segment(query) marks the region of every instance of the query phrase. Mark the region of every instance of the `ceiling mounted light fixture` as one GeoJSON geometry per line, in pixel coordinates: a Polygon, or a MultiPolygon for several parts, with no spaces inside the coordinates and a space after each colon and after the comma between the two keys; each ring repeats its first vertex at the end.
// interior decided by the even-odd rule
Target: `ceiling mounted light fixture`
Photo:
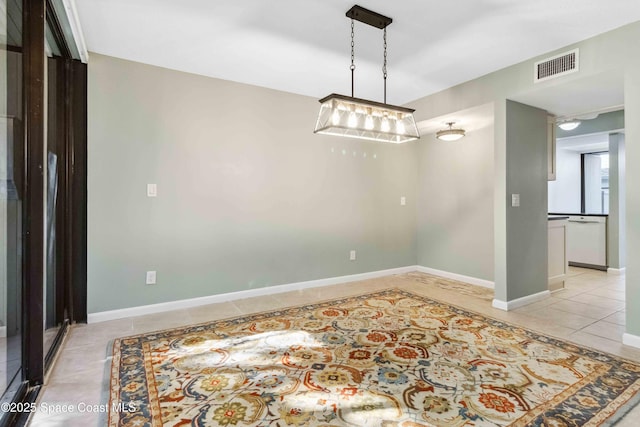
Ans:
{"type": "Polygon", "coordinates": [[[400,143],[411,141],[420,138],[413,115],[415,110],[387,104],[386,88],[387,74],[387,36],[386,27],[392,23],[392,19],[356,5],[345,14],[351,19],[351,96],[340,95],[334,93],[319,100],[321,106],[314,133],[342,136],[383,142],[400,143]],[[383,30],[384,61],[382,70],[384,83],[384,103],[371,101],[354,97],[354,76],[355,72],[354,51],[354,20],[370,25],[383,30]]]}
{"type": "Polygon", "coordinates": [[[436,133],[436,138],[446,141],[455,141],[460,139],[465,136],[465,130],[459,128],[455,129],[453,128],[454,122],[447,122],[448,128],[441,130],[436,133]]]}
{"type": "Polygon", "coordinates": [[[581,122],[579,120],[571,119],[572,120],[567,120],[560,123],[558,125],[560,128],[566,131],[570,131],[575,129],[579,126],[581,122]]]}

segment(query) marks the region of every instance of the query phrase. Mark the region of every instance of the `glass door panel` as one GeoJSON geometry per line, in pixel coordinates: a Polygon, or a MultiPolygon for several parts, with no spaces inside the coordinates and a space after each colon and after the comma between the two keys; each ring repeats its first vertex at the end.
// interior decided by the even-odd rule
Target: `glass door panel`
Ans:
{"type": "Polygon", "coordinates": [[[20,374],[22,358],[22,336],[21,332],[22,312],[22,202],[23,197],[21,175],[23,169],[22,142],[21,80],[22,72],[22,10],[20,1],[10,0],[0,0],[0,394],[6,399],[5,392],[14,377],[21,381],[20,374]]]}
{"type": "Polygon", "coordinates": [[[45,188],[46,194],[45,219],[46,277],[45,283],[43,315],[44,323],[44,351],[45,355],[49,352],[65,319],[64,304],[65,275],[64,254],[64,189],[62,184],[64,177],[62,163],[65,157],[65,138],[62,128],[64,124],[64,99],[61,90],[65,85],[64,76],[61,70],[63,64],[58,43],[48,22],[46,28],[45,50],[47,55],[45,70],[46,126],[47,168],[45,188]]]}

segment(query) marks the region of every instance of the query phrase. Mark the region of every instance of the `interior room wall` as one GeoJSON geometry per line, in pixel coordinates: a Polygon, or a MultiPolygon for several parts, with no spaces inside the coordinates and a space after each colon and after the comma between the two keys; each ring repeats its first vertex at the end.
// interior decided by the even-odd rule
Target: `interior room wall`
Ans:
{"type": "Polygon", "coordinates": [[[392,145],[312,134],[319,106],[317,99],[135,63],[92,53],[89,65],[88,124],[88,305],[89,313],[317,279],[416,265],[416,201],[417,165],[415,144],[392,145]],[[157,285],[145,285],[145,271],[157,271],[157,285]],[[157,183],[157,198],[146,197],[146,185],[157,183]],[[356,250],[356,261],[349,261],[349,250],[356,250]],[[399,204],[402,196],[406,197],[406,206],[399,204]]]}
{"type": "MultiPolygon", "coordinates": [[[[628,123],[634,116],[627,111],[629,102],[640,102],[637,80],[640,58],[634,54],[640,34],[640,23],[634,23],[542,55],[431,95],[417,99],[407,105],[416,110],[416,120],[421,121],[492,102],[495,108],[494,115],[495,130],[494,139],[494,268],[495,296],[498,301],[509,301],[518,293],[507,292],[513,286],[507,279],[507,242],[508,238],[507,223],[507,204],[510,197],[507,192],[507,138],[506,99],[512,99],[539,91],[551,92],[556,88],[586,80],[603,73],[612,73],[623,76],[625,110],[624,114],[627,140],[627,162],[631,165],[635,154],[629,149],[632,138],[628,131],[628,123]],[[534,63],[540,60],[579,47],[581,62],[579,72],[535,84],[533,78],[534,63]]],[[[633,258],[632,250],[640,258],[640,232],[635,238],[630,230],[631,200],[640,199],[640,195],[627,191],[627,259],[633,258]]],[[[627,289],[634,288],[633,294],[640,297],[640,279],[633,282],[627,281],[627,289]]],[[[628,303],[640,314],[640,298],[636,298],[634,303],[627,298],[628,303]]],[[[627,278],[630,274],[640,276],[640,266],[635,274],[628,265],[627,278]]],[[[633,182],[627,170],[626,182],[633,182]]],[[[635,333],[640,337],[640,329],[636,328],[635,333]]]]}
{"type": "MultiPolygon", "coordinates": [[[[485,280],[492,281],[494,276],[493,225],[493,144],[494,136],[492,120],[488,120],[479,128],[468,131],[465,137],[457,141],[443,141],[436,139],[434,133],[424,134],[418,144],[418,200],[417,204],[418,250],[418,265],[429,268],[485,280]]],[[[479,107],[489,111],[488,117],[492,117],[493,105],[479,107]]]]}
{"type": "Polygon", "coordinates": [[[608,264],[610,268],[621,269],[626,267],[626,203],[625,199],[626,187],[625,178],[626,174],[625,137],[624,133],[615,133],[609,135],[609,210],[607,235],[608,245],[608,264]]]}
{"type": "Polygon", "coordinates": [[[547,156],[547,111],[512,101],[507,101],[506,110],[507,126],[506,130],[507,146],[507,195],[512,196],[516,193],[519,197],[519,206],[508,204],[506,221],[507,231],[507,282],[509,286],[507,290],[507,301],[541,293],[548,290],[548,263],[547,156]]]}
{"type": "MultiPolygon", "coordinates": [[[[109,210],[118,210],[108,202],[121,202],[139,196],[139,189],[129,191],[118,197],[106,197],[107,202],[100,202],[98,194],[103,191],[120,191],[146,183],[148,174],[136,168],[147,167],[157,169],[155,160],[145,163],[146,154],[142,153],[128,162],[126,157],[130,145],[139,148],[138,136],[142,136],[143,146],[154,145],[156,141],[168,138],[165,126],[157,127],[141,125],[137,123],[154,124],[174,120],[173,116],[156,113],[156,104],[162,101],[167,112],[184,107],[184,102],[174,102],[184,96],[184,90],[171,90],[179,79],[156,77],[147,80],[145,73],[137,73],[134,84],[127,83],[132,74],[123,65],[123,71],[99,65],[100,55],[93,55],[95,72],[90,68],[90,149],[105,146],[124,135],[127,139],[126,143],[116,142],[117,148],[107,152],[111,157],[103,157],[100,153],[90,154],[89,199],[90,218],[89,231],[89,270],[90,311],[114,306],[133,305],[142,300],[148,303],[158,300],[168,300],[176,295],[204,293],[211,289],[211,282],[203,277],[211,271],[203,272],[198,284],[190,285],[185,292],[172,290],[162,294],[155,291],[145,291],[138,284],[144,279],[139,276],[146,268],[140,268],[137,262],[117,251],[130,252],[137,256],[144,254],[147,247],[153,247],[155,241],[133,251],[126,245],[150,238],[150,232],[141,233],[135,226],[140,224],[156,228],[155,219],[143,221],[134,217],[143,215],[131,209],[130,214],[137,222],[131,226],[127,225],[130,219],[118,214],[113,221],[124,221],[126,231],[117,230],[115,240],[122,236],[121,243],[108,243],[111,238],[103,235],[110,232],[109,210]],[[130,287],[135,290],[134,301],[114,301],[129,298],[130,287]],[[117,167],[124,171],[127,179],[118,179],[117,167]],[[136,109],[128,103],[143,103],[142,108],[136,109]],[[109,266],[125,271],[114,275],[109,266]],[[118,286],[110,293],[106,289],[114,283],[118,286]],[[106,214],[90,212],[106,209],[106,214]],[[99,278],[103,272],[107,275],[106,279],[99,278]],[[101,170],[101,165],[112,165],[101,170]],[[120,278],[127,278],[122,285],[120,278]],[[118,78],[112,78],[112,70],[118,78]],[[122,93],[133,90],[133,94],[122,93]],[[111,183],[109,175],[114,175],[111,183]]],[[[640,145],[632,142],[640,138],[640,122],[630,123],[640,116],[640,57],[635,54],[640,33],[640,23],[634,23],[570,46],[565,47],[429,96],[418,98],[407,106],[417,109],[416,120],[420,121],[489,103],[494,104],[494,274],[496,298],[507,302],[518,293],[507,292],[513,285],[507,282],[507,244],[509,231],[507,227],[507,172],[508,167],[507,132],[507,99],[532,91],[544,89],[549,90],[603,73],[612,71],[624,74],[624,94],[627,147],[626,157],[629,164],[640,163],[640,145]],[[579,72],[545,82],[533,84],[532,73],[534,62],[576,47],[580,48],[581,63],[579,72]]],[[[200,101],[207,110],[204,116],[196,109],[188,109],[195,115],[187,120],[188,128],[172,125],[183,133],[185,128],[194,135],[199,131],[212,133],[210,123],[215,125],[215,132],[225,128],[226,122],[220,123],[217,117],[211,118],[212,111],[225,116],[224,110],[212,109],[216,102],[224,102],[238,108],[247,95],[226,98],[209,87],[210,83],[194,83],[193,87],[207,88],[206,101],[200,101]]],[[[630,263],[627,269],[627,331],[630,336],[626,341],[640,345],[640,268],[630,263]]],[[[627,218],[627,258],[634,259],[640,257],[640,223],[631,221],[640,215],[640,193],[626,190],[627,218]]],[[[281,94],[277,96],[265,95],[268,110],[292,102],[291,114],[285,117],[313,116],[317,107],[312,100],[281,94]]],[[[398,163],[397,170],[400,178],[396,182],[403,182],[405,174],[417,177],[417,166],[411,161],[417,153],[406,147],[390,147],[383,150],[397,150],[407,157],[398,163]]],[[[269,128],[272,122],[283,123],[277,114],[260,115],[252,111],[253,123],[247,126],[269,128]]],[[[345,263],[342,253],[325,273],[349,270],[353,264],[345,263]]],[[[216,280],[215,282],[235,283],[222,289],[250,287],[245,280],[249,273],[239,280],[216,280]]],[[[169,238],[175,241],[179,253],[184,237],[168,229],[169,238]]],[[[259,140],[268,141],[267,146],[273,149],[273,142],[263,133],[248,129],[256,134],[259,140]]],[[[640,171],[630,174],[631,168],[627,170],[626,182],[637,182],[640,171]]],[[[304,276],[300,270],[283,269],[288,281],[291,276],[304,276]]],[[[301,129],[291,128],[291,137],[298,137],[307,142],[308,135],[303,137],[301,129]]],[[[173,256],[176,249],[165,245],[166,258],[173,256]]],[[[175,158],[168,166],[166,161],[160,164],[174,168],[179,158],[175,158]]],[[[406,221],[415,225],[415,210],[406,221]]],[[[326,154],[317,156],[319,165],[323,163],[326,154]]],[[[407,177],[402,189],[412,186],[407,177]]],[[[411,227],[397,226],[409,234],[411,227]]],[[[156,150],[152,152],[152,159],[163,152],[156,150]]],[[[364,213],[367,209],[353,208],[359,213],[364,213]]],[[[322,261],[313,272],[321,271],[322,261]]],[[[225,136],[234,136],[233,132],[227,130],[225,136]]],[[[199,167],[197,162],[195,167],[187,169],[198,171],[199,167]]],[[[356,180],[365,188],[365,180],[356,180]]],[[[406,250],[407,258],[411,258],[411,250],[406,250]]],[[[408,237],[415,251],[415,241],[408,237]]],[[[389,215],[393,217],[394,209],[389,208],[389,215]]],[[[159,168],[164,177],[168,172],[159,168]]],[[[161,184],[159,192],[166,191],[161,184]]],[[[240,172],[240,168],[227,168],[240,172]]],[[[128,209],[126,203],[120,210],[128,209]]],[[[179,170],[184,173],[186,165],[179,170]]],[[[181,272],[190,270],[182,267],[181,272]]],[[[193,262],[190,256],[186,261],[193,262]]]]}
{"type": "Polygon", "coordinates": [[[556,181],[548,181],[548,208],[550,213],[577,213],[581,212],[581,154],[576,151],[558,148],[556,151],[556,181]]]}
{"type": "MultiPolygon", "coordinates": [[[[640,182],[640,167],[627,167],[625,171],[625,207],[626,211],[625,220],[626,255],[626,284],[625,292],[626,308],[626,333],[622,341],[640,348],[640,264],[636,261],[640,259],[640,214],[640,191],[637,190],[636,183],[640,182]]],[[[626,165],[636,165],[640,164],[640,114],[640,58],[636,54],[634,64],[626,69],[625,74],[625,161],[626,165]]]]}

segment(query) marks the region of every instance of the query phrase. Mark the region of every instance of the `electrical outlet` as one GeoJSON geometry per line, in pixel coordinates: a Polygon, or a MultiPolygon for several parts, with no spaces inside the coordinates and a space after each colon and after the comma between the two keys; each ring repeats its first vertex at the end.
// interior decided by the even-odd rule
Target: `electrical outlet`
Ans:
{"type": "Polygon", "coordinates": [[[511,202],[512,207],[519,207],[520,205],[520,194],[513,194],[512,193],[511,202]]]}
{"type": "Polygon", "coordinates": [[[150,197],[157,197],[157,185],[155,184],[147,184],[147,196],[150,197]]]}
{"type": "Polygon", "coordinates": [[[350,253],[350,260],[352,261],[356,260],[356,252],[355,250],[351,250],[350,253]]]}
{"type": "Polygon", "coordinates": [[[147,271],[146,274],[146,283],[147,285],[151,285],[156,284],[156,271],[147,271]]]}
{"type": "Polygon", "coordinates": [[[406,204],[406,197],[402,196],[400,199],[400,204],[401,206],[405,206],[406,204]]]}

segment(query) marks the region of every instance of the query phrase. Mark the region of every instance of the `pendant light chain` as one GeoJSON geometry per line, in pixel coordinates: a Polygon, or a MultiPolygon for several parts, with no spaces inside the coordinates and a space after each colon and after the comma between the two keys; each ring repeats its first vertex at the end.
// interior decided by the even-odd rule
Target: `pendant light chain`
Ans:
{"type": "Polygon", "coordinates": [[[354,97],[354,73],[356,66],[355,68],[354,57],[355,59],[354,50],[354,20],[352,17],[351,22],[351,64],[350,68],[351,72],[351,96],[354,97]]]}
{"type": "Polygon", "coordinates": [[[384,56],[383,69],[382,67],[384,82],[384,102],[386,105],[387,101],[387,31],[386,27],[384,28],[383,37],[384,56]]]}

